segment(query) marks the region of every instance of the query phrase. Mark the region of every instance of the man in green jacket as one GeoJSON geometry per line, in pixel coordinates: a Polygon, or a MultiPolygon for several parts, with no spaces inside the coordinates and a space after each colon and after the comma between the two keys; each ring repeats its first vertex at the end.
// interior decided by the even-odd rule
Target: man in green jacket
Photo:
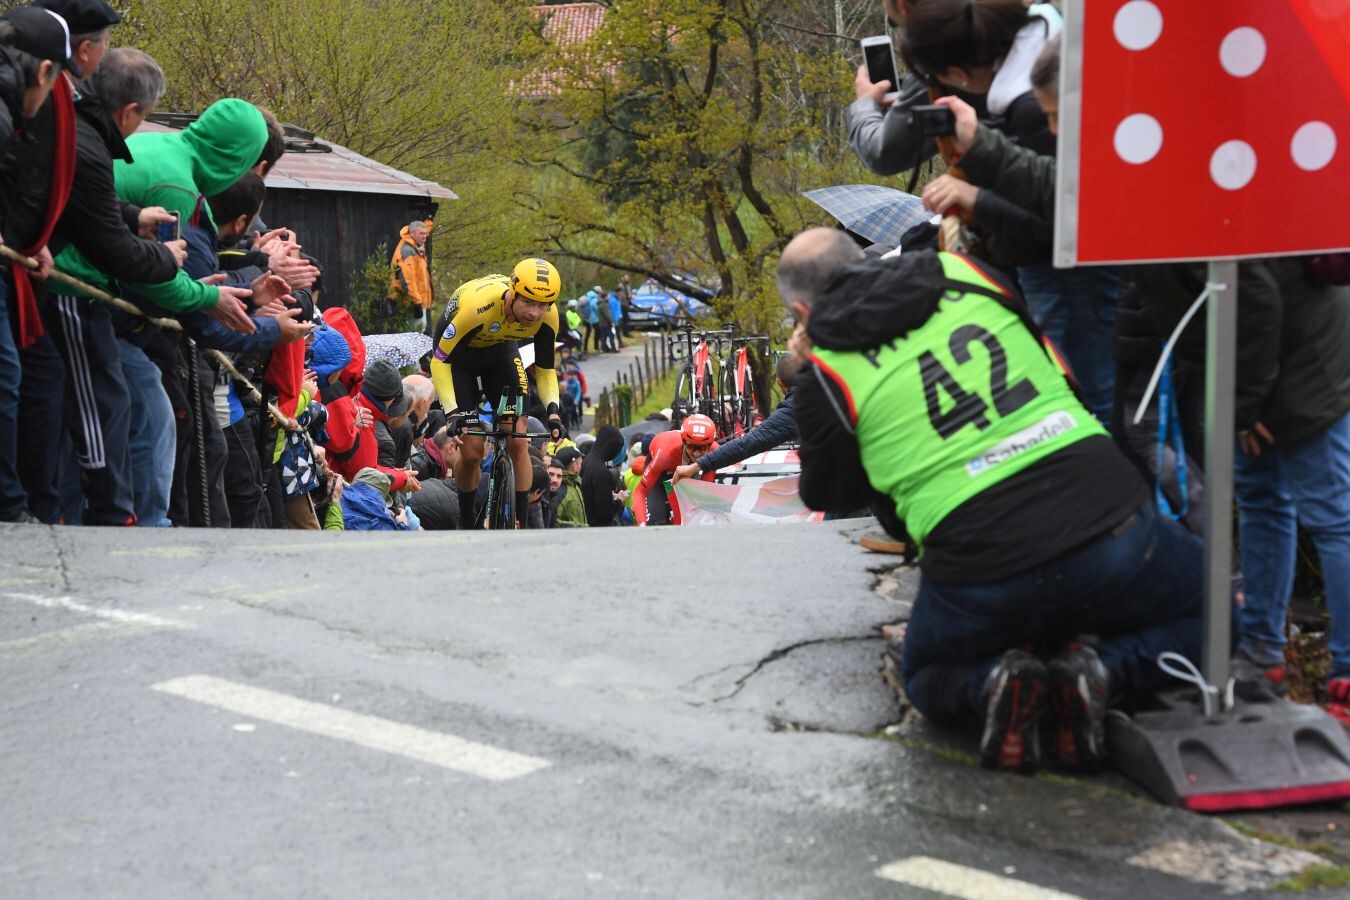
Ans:
{"type": "MultiPolygon", "coordinates": [[[[188,128],[176,133],[136,133],[126,140],[135,162],[114,162],[115,189],[120,200],[145,208],[157,206],[177,214],[182,228],[201,210],[209,219],[210,211],[199,198],[223,193],[257,163],[267,141],[267,127],[261,111],[243,100],[227,98],[210,105],[188,128]]],[[[254,328],[240,299],[249,295],[247,290],[199,283],[180,270],[175,278],[161,283],[137,285],[138,291],[171,314],[203,310],[228,327],[251,334],[254,328]]],[[[96,270],[74,247],[65,249],[57,261],[57,267],[109,293],[118,294],[116,282],[96,270]]],[[[204,227],[214,232],[214,223],[206,222],[204,227]]]]}
{"type": "Polygon", "coordinates": [[[1040,764],[1039,722],[1052,704],[1056,715],[1055,753],[1066,768],[1092,768],[1106,759],[1104,717],[1108,701],[1154,690],[1165,682],[1153,660],[1164,650],[1200,658],[1203,550],[1195,537],[1156,513],[1139,475],[1073,393],[1059,365],[1045,347],[1019,295],[1001,276],[959,255],[915,250],[893,260],[867,260],[841,231],[815,228],[796,237],[784,251],[777,272],[779,292],[815,348],[795,381],[795,412],[801,443],[800,497],[812,508],[842,513],[872,502],[888,531],[918,549],[921,579],[902,654],[906,692],[918,710],[935,721],[983,723],[980,757],[985,766],[1032,772],[1040,764]],[[1084,633],[1101,636],[1094,647],[1076,642],[1084,633]]]}
{"type": "Polygon", "coordinates": [[[546,527],[588,527],[581,490],[579,471],[583,455],[573,446],[561,449],[548,466],[550,494],[547,498],[546,527]]]}

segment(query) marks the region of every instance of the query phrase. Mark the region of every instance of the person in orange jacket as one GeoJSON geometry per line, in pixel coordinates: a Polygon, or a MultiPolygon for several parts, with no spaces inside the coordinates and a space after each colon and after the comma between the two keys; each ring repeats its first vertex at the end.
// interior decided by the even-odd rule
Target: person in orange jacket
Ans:
{"type": "Polygon", "coordinates": [[[401,230],[399,243],[395,247],[390,264],[391,277],[390,297],[406,301],[421,311],[424,328],[434,301],[434,293],[425,246],[435,222],[429,219],[424,221],[414,221],[401,230]]]}

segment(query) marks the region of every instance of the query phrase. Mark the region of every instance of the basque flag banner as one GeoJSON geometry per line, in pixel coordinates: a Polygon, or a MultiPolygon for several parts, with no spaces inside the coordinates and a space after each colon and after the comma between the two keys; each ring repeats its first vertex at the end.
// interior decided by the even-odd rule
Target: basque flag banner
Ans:
{"type": "Polygon", "coordinates": [[[798,491],[798,476],[792,475],[767,481],[733,484],[717,484],[688,478],[675,487],[674,494],[678,502],[682,525],[773,524],[793,522],[821,522],[825,514],[808,509],[801,500],[798,491]]]}

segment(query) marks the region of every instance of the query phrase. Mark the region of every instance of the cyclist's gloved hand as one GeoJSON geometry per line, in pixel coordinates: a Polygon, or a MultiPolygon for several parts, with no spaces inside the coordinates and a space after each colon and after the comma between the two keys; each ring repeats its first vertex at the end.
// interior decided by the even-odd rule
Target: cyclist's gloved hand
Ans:
{"type": "Polygon", "coordinates": [[[447,432],[451,437],[456,437],[461,435],[465,429],[480,429],[482,424],[475,410],[466,412],[458,412],[449,417],[446,422],[447,432]]]}
{"type": "Polygon", "coordinates": [[[555,440],[559,440],[568,436],[567,430],[561,418],[557,413],[549,414],[548,421],[548,427],[555,440]]]}

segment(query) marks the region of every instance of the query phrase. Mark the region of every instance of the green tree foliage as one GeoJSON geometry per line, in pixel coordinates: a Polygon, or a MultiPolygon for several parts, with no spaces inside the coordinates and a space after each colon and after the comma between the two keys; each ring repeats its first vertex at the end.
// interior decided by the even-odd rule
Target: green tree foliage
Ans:
{"type": "Polygon", "coordinates": [[[510,88],[522,64],[517,45],[535,24],[523,0],[384,0],[378,3],[336,3],[331,0],[253,0],[246,4],[224,0],[144,0],[136,5],[134,22],[114,31],[114,43],[135,45],[152,54],[166,72],[169,90],[159,109],[167,111],[198,111],[220,97],[237,96],[268,108],[279,118],[379,161],[451,187],[462,200],[442,203],[437,237],[437,275],[454,284],[506,265],[529,244],[530,227],[508,203],[497,202],[502,192],[528,188],[530,177],[501,153],[504,125],[515,121],[519,100],[510,88]]]}
{"type": "Polygon", "coordinates": [[[828,216],[799,195],[803,189],[848,181],[871,180],[855,160],[842,132],[842,110],[849,97],[856,37],[838,30],[862,25],[862,0],[824,5],[803,0],[614,0],[598,33],[576,52],[540,52],[539,64],[557,90],[556,99],[537,105],[535,129],[542,137],[533,160],[551,199],[536,209],[546,240],[557,255],[630,269],[675,287],[680,270],[717,276],[720,308],[751,329],[776,329],[783,321],[770,276],[779,251],[803,227],[830,222],[828,216]]]}

